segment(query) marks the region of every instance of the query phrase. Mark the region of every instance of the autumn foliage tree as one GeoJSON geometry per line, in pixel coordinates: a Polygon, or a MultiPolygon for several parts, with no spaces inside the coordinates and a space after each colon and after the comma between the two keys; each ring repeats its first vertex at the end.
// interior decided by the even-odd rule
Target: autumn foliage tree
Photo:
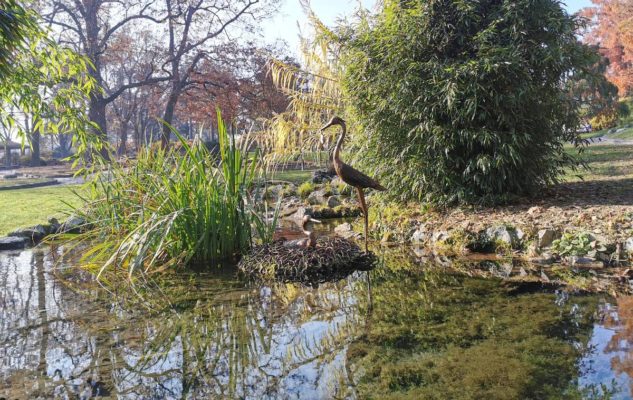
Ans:
{"type": "Polygon", "coordinates": [[[594,6],[582,10],[581,15],[588,19],[588,30],[584,36],[585,41],[599,46],[601,52],[609,61],[609,66],[606,72],[608,78],[618,87],[620,96],[628,96],[633,94],[633,0],[592,0],[594,6]]]}

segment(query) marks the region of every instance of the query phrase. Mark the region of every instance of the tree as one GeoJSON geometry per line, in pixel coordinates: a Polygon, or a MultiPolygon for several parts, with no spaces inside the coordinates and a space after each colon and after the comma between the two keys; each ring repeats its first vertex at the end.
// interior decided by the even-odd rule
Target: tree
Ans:
{"type": "Polygon", "coordinates": [[[566,83],[571,95],[576,103],[581,107],[580,114],[585,123],[591,123],[594,129],[602,129],[604,128],[595,123],[596,119],[602,120],[604,116],[610,115],[614,115],[613,123],[617,122],[617,112],[618,88],[605,77],[609,62],[607,58],[599,54],[598,50],[596,46],[592,46],[594,51],[594,60],[592,66],[582,71],[578,71],[569,78],[566,83]]]}
{"type": "MultiPolygon", "coordinates": [[[[112,41],[102,59],[103,64],[102,69],[107,87],[122,87],[128,83],[142,81],[153,69],[161,55],[160,45],[150,30],[144,29],[130,29],[124,28],[112,41]]],[[[110,107],[106,110],[106,116],[118,138],[117,154],[120,156],[126,154],[129,133],[133,130],[138,114],[143,103],[147,104],[151,98],[148,94],[156,84],[148,84],[126,90],[113,100],[110,107]]]]}
{"type": "Polygon", "coordinates": [[[87,99],[95,89],[95,83],[87,74],[90,62],[69,49],[58,45],[47,37],[47,33],[39,27],[39,15],[32,10],[26,10],[17,2],[10,0],[3,4],[2,17],[12,19],[16,23],[9,29],[2,28],[2,35],[0,39],[0,52],[10,66],[2,68],[3,80],[0,89],[0,133],[6,141],[14,134],[25,140],[31,138],[36,151],[39,145],[39,136],[41,132],[62,133],[72,132],[79,154],[88,151],[93,145],[99,149],[100,142],[86,130],[90,126],[84,111],[87,99]],[[14,32],[7,36],[6,31],[18,28],[19,33],[14,32]]]}
{"type": "Polygon", "coordinates": [[[416,200],[442,204],[503,202],[517,195],[532,195],[547,184],[555,183],[565,167],[576,164],[563,148],[563,143],[578,141],[576,130],[579,124],[578,105],[567,93],[564,83],[572,75],[591,67],[592,61],[591,50],[576,39],[578,20],[565,12],[558,0],[520,0],[511,2],[444,0],[419,2],[390,0],[375,18],[365,17],[346,35],[342,35],[344,73],[343,88],[354,133],[355,152],[368,169],[374,169],[393,197],[403,201],[416,200]]]}
{"type": "Polygon", "coordinates": [[[633,94],[633,0],[592,0],[595,6],[582,10],[581,15],[587,18],[589,22],[589,30],[584,34],[584,39],[587,43],[598,45],[602,54],[609,59],[609,67],[606,72],[607,76],[618,88],[621,96],[627,96],[633,94]]]}
{"type": "MultiPolygon", "coordinates": [[[[239,23],[246,23],[249,29],[253,29],[253,24],[263,18],[277,2],[276,0],[164,0],[168,22],[168,40],[166,61],[162,68],[169,74],[169,86],[163,116],[163,120],[168,124],[172,124],[178,102],[182,94],[196,85],[211,85],[215,82],[202,79],[196,72],[202,61],[213,58],[218,59],[222,57],[221,35],[228,35],[231,28],[236,28],[239,23]],[[247,17],[251,22],[246,22],[247,17]]],[[[166,124],[163,128],[162,147],[168,147],[170,135],[170,128],[166,124]]]]}
{"type": "MultiPolygon", "coordinates": [[[[89,117],[96,127],[96,132],[107,142],[107,128],[106,107],[127,90],[168,80],[167,75],[155,75],[155,68],[148,70],[144,76],[136,76],[134,81],[119,82],[117,85],[111,86],[104,75],[104,57],[109,47],[119,32],[133,24],[137,24],[141,22],[157,24],[164,22],[166,17],[154,5],[154,1],[148,0],[54,0],[42,2],[42,15],[48,23],[60,30],[60,43],[72,45],[76,51],[84,55],[90,60],[88,72],[102,90],[91,92],[89,107],[89,117]]],[[[108,154],[104,151],[102,155],[107,158],[108,154]]]]}
{"type": "MultiPolygon", "coordinates": [[[[241,48],[225,47],[224,56],[221,64],[216,61],[204,60],[193,77],[194,80],[207,83],[202,85],[197,85],[189,90],[180,101],[177,111],[178,115],[186,115],[188,125],[209,126],[217,123],[216,119],[218,106],[222,111],[224,117],[229,120],[239,129],[246,129],[257,128],[261,119],[269,118],[278,113],[284,112],[288,105],[288,97],[277,89],[273,83],[269,65],[270,54],[282,55],[283,50],[271,48],[260,49],[255,47],[241,48]]],[[[290,57],[284,57],[290,62],[290,57]]]]}
{"type": "Polygon", "coordinates": [[[28,38],[33,32],[37,30],[36,21],[33,14],[29,13],[15,0],[3,0],[2,7],[0,10],[0,79],[10,72],[13,64],[14,55],[15,51],[26,44],[28,38]]]}

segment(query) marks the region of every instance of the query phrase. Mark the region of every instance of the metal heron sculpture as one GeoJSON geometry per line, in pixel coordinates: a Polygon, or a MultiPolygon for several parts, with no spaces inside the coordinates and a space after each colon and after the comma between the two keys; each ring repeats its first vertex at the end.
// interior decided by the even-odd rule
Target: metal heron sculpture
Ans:
{"type": "Polygon", "coordinates": [[[340,155],[341,148],[346,135],[346,124],[344,120],[339,117],[335,116],[320,130],[322,131],[334,125],[340,125],[342,129],[341,133],[335,145],[333,157],[333,163],[336,173],[340,179],[349,185],[355,187],[357,192],[360,204],[364,217],[365,239],[365,252],[367,252],[368,230],[368,209],[364,195],[363,189],[370,188],[382,191],[386,190],[379,182],[355,169],[341,160],[340,155]]]}

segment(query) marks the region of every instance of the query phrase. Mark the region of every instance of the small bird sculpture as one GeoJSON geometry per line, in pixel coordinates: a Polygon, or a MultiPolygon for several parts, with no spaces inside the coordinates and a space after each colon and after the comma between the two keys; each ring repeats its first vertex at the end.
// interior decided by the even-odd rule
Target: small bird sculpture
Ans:
{"type": "Polygon", "coordinates": [[[308,224],[312,222],[313,223],[321,223],[321,221],[312,218],[308,215],[303,217],[301,226],[304,234],[307,238],[301,239],[288,241],[284,242],[284,245],[290,247],[308,247],[315,248],[317,241],[314,232],[308,229],[308,224]]]}
{"type": "Polygon", "coordinates": [[[342,181],[356,188],[357,194],[364,217],[365,239],[365,252],[367,252],[368,228],[368,209],[364,195],[363,189],[370,188],[382,191],[386,190],[378,181],[364,174],[345,163],[340,158],[340,153],[346,134],[346,124],[344,120],[339,117],[335,116],[320,130],[322,131],[334,125],[339,125],[342,129],[341,133],[335,145],[333,157],[333,163],[336,173],[342,181]]]}

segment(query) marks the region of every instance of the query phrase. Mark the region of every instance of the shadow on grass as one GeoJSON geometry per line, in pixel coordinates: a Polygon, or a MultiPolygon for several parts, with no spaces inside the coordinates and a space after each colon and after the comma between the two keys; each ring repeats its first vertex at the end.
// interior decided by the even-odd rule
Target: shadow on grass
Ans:
{"type": "Polygon", "coordinates": [[[620,161],[624,161],[633,160],[633,146],[627,145],[594,145],[585,149],[581,156],[584,161],[590,163],[597,162],[620,161]]]}
{"type": "Polygon", "coordinates": [[[555,186],[543,192],[543,195],[536,198],[545,202],[549,205],[564,207],[571,207],[576,206],[580,207],[599,206],[626,206],[633,205],[633,178],[621,178],[623,179],[601,180],[594,180],[564,183],[555,186]]]}

